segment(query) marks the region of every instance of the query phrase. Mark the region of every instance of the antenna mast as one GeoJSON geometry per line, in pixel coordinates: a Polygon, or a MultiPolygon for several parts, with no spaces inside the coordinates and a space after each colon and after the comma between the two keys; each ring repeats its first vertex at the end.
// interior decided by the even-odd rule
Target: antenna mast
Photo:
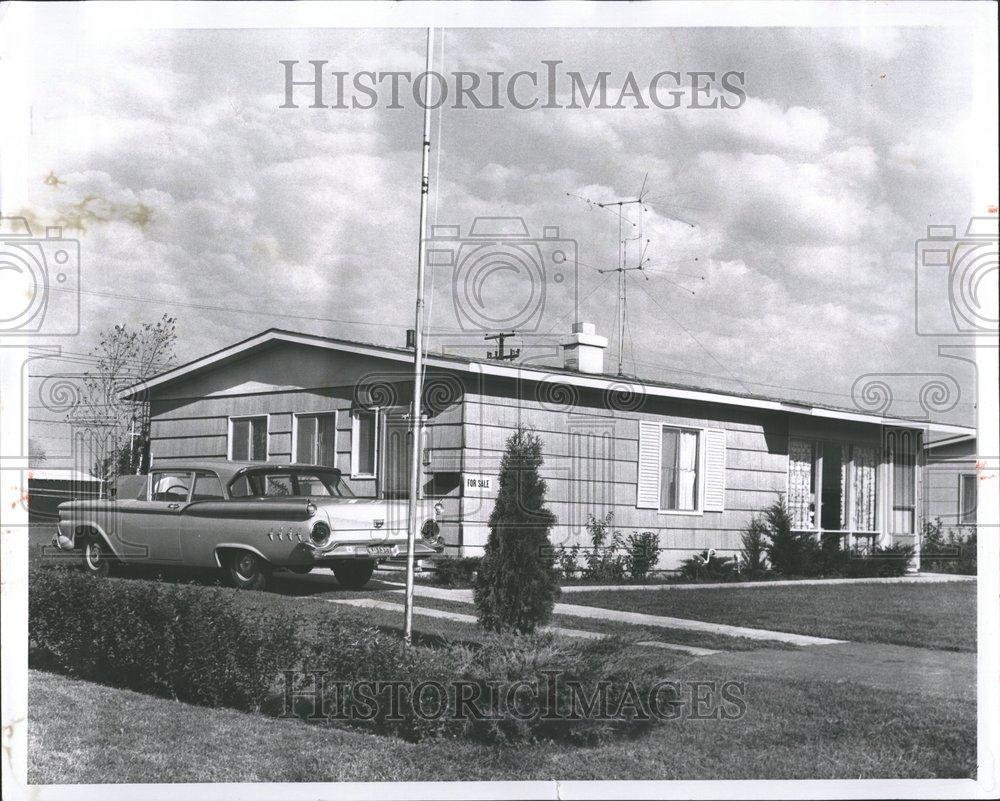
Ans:
{"type": "MultiPolygon", "coordinates": [[[[420,489],[421,439],[423,376],[423,332],[424,276],[426,264],[426,249],[424,240],[427,222],[427,203],[429,188],[430,128],[430,90],[428,81],[425,85],[421,190],[419,212],[419,246],[417,272],[417,295],[415,309],[414,377],[411,428],[412,434],[408,518],[404,620],[404,642],[410,646],[412,642],[412,621],[415,565],[415,546],[418,527],[418,497],[420,489]]],[[[433,28],[428,27],[427,32],[426,73],[430,73],[432,68],[433,28]]]]}
{"type": "Polygon", "coordinates": [[[594,204],[601,208],[610,209],[617,206],[618,226],[618,267],[611,269],[598,269],[599,274],[605,274],[613,272],[618,272],[618,364],[617,375],[624,376],[623,367],[624,334],[626,321],[626,273],[630,271],[643,271],[646,262],[644,249],[637,266],[626,267],[626,251],[623,230],[624,217],[622,207],[630,205],[639,205],[641,210],[645,194],[646,183],[648,178],[648,172],[644,178],[638,197],[631,199],[617,200],[594,204]]]}

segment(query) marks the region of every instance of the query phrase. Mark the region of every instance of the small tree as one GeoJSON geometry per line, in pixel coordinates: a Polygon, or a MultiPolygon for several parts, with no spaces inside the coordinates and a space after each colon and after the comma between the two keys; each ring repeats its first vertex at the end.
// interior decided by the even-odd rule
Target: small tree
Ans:
{"type": "Polygon", "coordinates": [[[768,529],[765,523],[758,515],[754,514],[748,526],[741,534],[741,545],[740,558],[742,570],[750,576],[755,576],[763,573],[766,569],[765,559],[768,541],[768,529]]]}
{"type": "Polygon", "coordinates": [[[117,474],[145,472],[149,466],[150,423],[149,404],[147,399],[123,400],[118,397],[120,391],[171,367],[175,363],[176,319],[165,314],[155,323],[145,323],[131,327],[126,323],[118,324],[101,334],[99,342],[88,357],[94,364],[83,376],[78,402],[67,412],[67,418],[77,429],[89,432],[95,475],[109,481],[117,474]]]}
{"type": "Polygon", "coordinates": [[[490,532],[474,588],[474,594],[480,625],[489,630],[529,633],[550,619],[555,599],[559,591],[548,535],[557,518],[545,506],[546,484],[539,476],[539,468],[543,462],[540,439],[532,433],[519,428],[507,441],[500,468],[498,497],[489,521],[490,532]]]}
{"type": "Polygon", "coordinates": [[[775,571],[784,575],[806,575],[813,569],[818,549],[812,534],[805,532],[793,532],[791,517],[783,495],[763,511],[763,520],[770,541],[766,548],[768,559],[775,571]]]}

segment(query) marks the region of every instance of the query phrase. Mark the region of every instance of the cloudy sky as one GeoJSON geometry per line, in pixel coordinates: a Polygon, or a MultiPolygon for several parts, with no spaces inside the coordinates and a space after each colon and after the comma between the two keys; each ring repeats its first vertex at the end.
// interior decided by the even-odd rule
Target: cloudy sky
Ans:
{"type": "MultiPolygon", "coordinates": [[[[546,306],[535,330],[552,336],[525,344],[550,351],[572,322],[569,288],[577,284],[582,315],[612,340],[606,364],[616,360],[616,283],[593,268],[616,266],[618,218],[571,195],[600,200],[635,196],[648,173],[645,212],[630,206],[629,235],[648,239],[649,278],[630,275],[624,361],[628,373],[691,384],[851,406],[854,380],[869,373],[947,373],[964,393],[948,420],[973,423],[973,374],[966,363],[937,356],[938,341],[914,335],[914,244],[929,223],[966,224],[971,202],[966,163],[974,99],[967,77],[974,54],[964,29],[671,29],[446,30],[434,56],[438,71],[540,70],[545,58],[590,77],[607,70],[617,88],[630,70],[642,81],[663,70],[742,71],[748,100],[738,110],[654,109],[443,110],[434,114],[430,220],[467,229],[476,216],[522,217],[535,235],[552,225],[577,246],[578,280],[546,285],[546,306]]],[[[358,30],[259,30],[87,31],[32,48],[30,178],[22,212],[37,225],[61,218],[82,242],[83,333],[64,345],[64,359],[37,362],[36,373],[72,372],[109,324],[153,321],[166,311],[176,316],[182,362],[273,326],[399,346],[412,320],[416,264],[422,111],[411,100],[404,109],[283,109],[283,60],[327,59],[330,70],[423,70],[424,30],[358,30]]],[[[452,270],[437,267],[429,276],[430,348],[459,348],[452,270]]],[[[920,383],[898,378],[893,413],[914,414],[920,383]]],[[[524,291],[506,272],[484,289],[488,297],[524,291]]],[[[58,426],[38,426],[31,432],[58,458],[58,426]]],[[[638,259],[639,241],[629,243],[629,262],[638,259]]]]}

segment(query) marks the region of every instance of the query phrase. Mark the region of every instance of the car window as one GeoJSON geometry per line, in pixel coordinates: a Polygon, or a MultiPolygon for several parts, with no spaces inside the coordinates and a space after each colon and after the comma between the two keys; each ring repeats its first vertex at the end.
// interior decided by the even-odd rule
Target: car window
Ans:
{"type": "Polygon", "coordinates": [[[234,498],[253,497],[253,493],[249,477],[244,475],[234,480],[230,486],[230,497],[234,498]]]}
{"type": "Polygon", "coordinates": [[[309,473],[296,473],[298,484],[298,494],[304,496],[314,496],[327,497],[335,495],[333,487],[324,482],[318,475],[309,473]]]}
{"type": "Polygon", "coordinates": [[[356,497],[350,488],[345,484],[339,471],[335,470],[302,470],[294,469],[290,471],[270,472],[263,470],[251,470],[233,480],[229,487],[230,498],[273,497],[356,497]]]}
{"type": "Polygon", "coordinates": [[[209,473],[200,473],[196,475],[194,489],[192,496],[192,501],[219,500],[223,498],[223,488],[220,480],[215,474],[209,473]]]}
{"type": "Polygon", "coordinates": [[[288,474],[269,474],[264,477],[264,488],[263,495],[268,496],[289,496],[294,495],[291,476],[288,474]]]}
{"type": "Polygon", "coordinates": [[[158,471],[153,473],[151,482],[152,490],[152,501],[167,501],[172,502],[187,501],[191,484],[191,474],[187,472],[171,471],[158,471]]]}

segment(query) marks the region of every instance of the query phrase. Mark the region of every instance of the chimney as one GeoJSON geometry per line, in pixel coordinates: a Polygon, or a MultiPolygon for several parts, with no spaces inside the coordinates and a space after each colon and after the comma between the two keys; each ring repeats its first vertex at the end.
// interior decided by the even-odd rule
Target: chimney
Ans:
{"type": "Polygon", "coordinates": [[[563,364],[566,369],[593,374],[603,374],[603,353],[608,344],[608,340],[604,337],[597,335],[594,323],[577,322],[572,325],[572,333],[569,338],[561,343],[563,351],[563,364]]]}

